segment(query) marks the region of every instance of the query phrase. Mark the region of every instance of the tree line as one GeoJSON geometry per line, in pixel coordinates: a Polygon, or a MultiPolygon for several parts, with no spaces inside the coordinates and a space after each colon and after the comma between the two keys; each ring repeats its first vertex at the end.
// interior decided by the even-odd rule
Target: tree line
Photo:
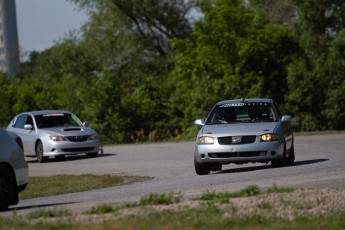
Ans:
{"type": "Polygon", "coordinates": [[[292,115],[295,131],[340,130],[345,129],[345,3],[341,0],[147,0],[138,1],[117,0],[68,0],[88,13],[90,19],[78,30],[72,31],[52,47],[41,52],[31,52],[27,61],[21,63],[19,71],[12,78],[0,73],[1,118],[2,126],[6,127],[13,116],[24,111],[46,109],[64,109],[75,113],[99,132],[104,143],[126,143],[195,137],[197,129],[192,122],[196,119],[206,117],[213,104],[220,100],[227,99],[255,97],[267,97],[275,99],[281,106],[284,112],[292,115]]]}

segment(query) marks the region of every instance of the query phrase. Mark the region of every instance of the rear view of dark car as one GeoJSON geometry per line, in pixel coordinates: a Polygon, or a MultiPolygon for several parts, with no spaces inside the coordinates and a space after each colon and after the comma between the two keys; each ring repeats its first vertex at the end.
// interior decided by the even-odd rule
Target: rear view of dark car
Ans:
{"type": "Polygon", "coordinates": [[[19,201],[19,193],[25,189],[27,185],[28,181],[28,166],[25,160],[23,152],[23,147],[21,139],[15,134],[7,131],[3,129],[0,129],[0,210],[5,210],[11,205],[16,205],[19,201]]]}

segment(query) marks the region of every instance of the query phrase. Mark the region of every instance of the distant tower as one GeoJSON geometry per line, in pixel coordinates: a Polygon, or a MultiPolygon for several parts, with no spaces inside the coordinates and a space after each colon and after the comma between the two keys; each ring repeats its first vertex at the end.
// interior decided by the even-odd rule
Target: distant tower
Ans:
{"type": "Polygon", "coordinates": [[[16,13],[15,0],[0,0],[0,71],[6,72],[10,77],[14,74],[19,66],[19,50],[18,35],[17,26],[16,13]]]}

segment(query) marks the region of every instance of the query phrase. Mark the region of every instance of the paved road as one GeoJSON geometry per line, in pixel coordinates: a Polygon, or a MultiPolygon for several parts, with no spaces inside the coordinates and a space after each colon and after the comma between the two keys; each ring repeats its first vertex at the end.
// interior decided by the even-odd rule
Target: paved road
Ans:
{"type": "Polygon", "coordinates": [[[11,213],[13,208],[17,208],[19,214],[30,212],[33,208],[48,207],[56,207],[67,208],[77,212],[83,212],[98,204],[137,201],[142,197],[150,193],[158,193],[181,192],[185,198],[198,195],[206,191],[237,191],[248,185],[257,185],[263,188],[272,186],[274,182],[279,186],[314,187],[330,186],[335,187],[345,186],[345,134],[337,135],[307,136],[295,136],[295,144],[296,160],[294,165],[281,168],[271,168],[270,164],[252,164],[236,165],[232,164],[223,166],[223,171],[204,176],[195,175],[193,161],[193,143],[189,142],[108,146],[104,147],[104,154],[96,158],[87,158],[83,156],[68,157],[65,161],[38,164],[35,159],[28,159],[30,176],[47,176],[61,174],[106,174],[140,176],[152,178],[129,184],[105,189],[27,200],[22,200],[17,206],[13,206],[7,213],[11,213]]]}

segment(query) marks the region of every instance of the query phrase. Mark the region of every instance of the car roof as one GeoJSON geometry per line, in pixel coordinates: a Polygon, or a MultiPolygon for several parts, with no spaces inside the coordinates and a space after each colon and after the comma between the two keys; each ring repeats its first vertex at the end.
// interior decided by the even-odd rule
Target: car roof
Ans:
{"type": "Polygon", "coordinates": [[[53,114],[66,113],[70,114],[72,113],[64,110],[38,110],[36,111],[31,111],[20,113],[23,114],[31,114],[35,116],[38,115],[49,114],[53,114]]]}
{"type": "Polygon", "coordinates": [[[219,101],[219,102],[215,104],[218,105],[234,103],[272,103],[273,101],[272,99],[266,98],[242,98],[240,99],[235,99],[219,101]]]}

